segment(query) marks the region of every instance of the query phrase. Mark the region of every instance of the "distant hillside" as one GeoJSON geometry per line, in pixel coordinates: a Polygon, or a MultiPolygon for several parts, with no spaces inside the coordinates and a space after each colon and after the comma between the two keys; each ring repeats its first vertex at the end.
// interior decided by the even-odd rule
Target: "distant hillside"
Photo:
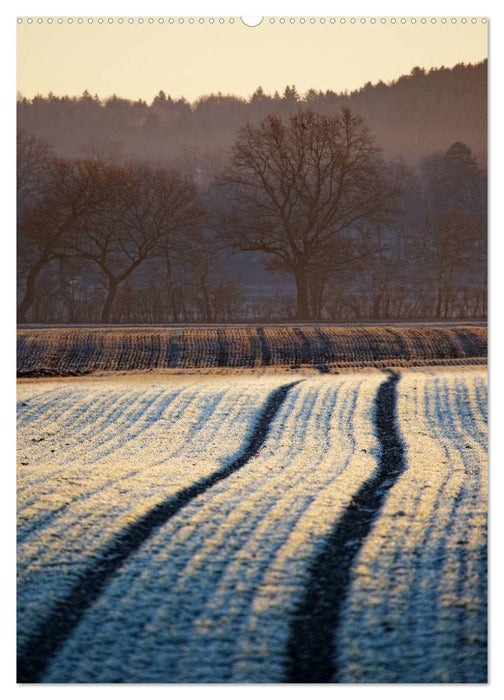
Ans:
{"type": "Polygon", "coordinates": [[[402,156],[412,164],[435,151],[444,151],[455,141],[466,143],[482,164],[486,162],[487,88],[487,60],[475,65],[458,64],[452,68],[442,67],[425,71],[419,67],[390,83],[367,84],[358,91],[344,94],[311,91],[299,96],[294,86],[288,86],[282,94],[266,95],[259,87],[248,100],[234,96],[214,95],[203,97],[191,105],[183,99],[174,100],[162,91],[149,104],[140,100],[135,102],[115,96],[104,99],[85,93],[81,97],[38,96],[30,100],[19,96],[17,105],[18,126],[48,141],[58,154],[70,157],[82,155],[88,145],[109,142],[108,148],[101,150],[101,157],[114,157],[114,148],[121,144],[126,154],[141,158],[170,161],[191,152],[213,153],[229,149],[239,128],[248,121],[257,122],[269,113],[290,114],[301,106],[333,114],[345,104],[364,117],[387,156],[402,156]]]}

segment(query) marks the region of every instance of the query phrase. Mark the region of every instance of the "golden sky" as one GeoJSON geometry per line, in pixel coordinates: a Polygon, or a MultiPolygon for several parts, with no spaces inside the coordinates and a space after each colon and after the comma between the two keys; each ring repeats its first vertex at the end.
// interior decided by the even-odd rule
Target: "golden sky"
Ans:
{"type": "Polygon", "coordinates": [[[300,93],[310,88],[340,92],[357,88],[367,82],[390,81],[417,65],[428,68],[480,61],[487,56],[487,24],[478,23],[435,23],[395,23],[346,22],[305,24],[274,21],[272,25],[266,17],[258,27],[246,27],[237,16],[234,24],[213,22],[178,23],[147,23],[129,22],[98,23],[96,17],[91,25],[85,19],[83,24],[65,22],[18,24],[17,47],[17,90],[26,97],[52,92],[57,95],[79,95],[86,89],[104,99],[114,93],[122,97],[150,101],[161,90],[175,97],[183,96],[191,101],[212,92],[249,96],[260,84],[266,92],[282,91],[287,84],[295,84],[300,93]]]}

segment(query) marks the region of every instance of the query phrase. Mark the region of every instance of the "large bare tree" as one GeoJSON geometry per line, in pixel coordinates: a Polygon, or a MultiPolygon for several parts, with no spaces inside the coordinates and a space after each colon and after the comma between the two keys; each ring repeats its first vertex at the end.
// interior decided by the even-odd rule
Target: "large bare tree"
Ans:
{"type": "Polygon", "coordinates": [[[344,108],[339,116],[329,116],[309,111],[300,111],[286,122],[276,115],[269,116],[258,126],[247,125],[240,131],[232,152],[229,168],[221,182],[227,191],[227,208],[223,218],[223,234],[229,244],[236,249],[247,251],[262,251],[270,257],[269,267],[294,275],[297,292],[297,319],[310,319],[312,315],[309,302],[308,281],[319,270],[346,264],[355,259],[354,230],[359,225],[386,222],[395,191],[385,176],[385,168],[379,156],[379,149],[362,119],[344,108]]]}
{"type": "Polygon", "coordinates": [[[436,294],[434,314],[438,318],[447,318],[453,311],[457,277],[460,286],[475,278],[481,282],[473,291],[478,294],[480,285],[486,281],[485,271],[487,251],[486,173],[479,166],[468,147],[464,143],[456,142],[450,146],[444,154],[435,154],[424,160],[421,171],[425,217],[418,230],[416,245],[417,262],[424,268],[426,277],[432,279],[432,286],[436,294]]]}
{"type": "Polygon", "coordinates": [[[48,166],[53,156],[51,147],[43,140],[19,128],[17,132],[16,175],[18,214],[22,211],[24,207],[35,202],[40,195],[48,166]]]}
{"type": "Polygon", "coordinates": [[[486,262],[486,250],[481,244],[478,222],[465,211],[458,209],[447,209],[444,213],[433,219],[425,218],[420,228],[418,260],[424,267],[426,277],[432,279],[432,288],[436,295],[434,314],[436,318],[448,318],[453,306],[456,276],[471,269],[472,266],[486,262]]]}
{"type": "Polygon", "coordinates": [[[106,290],[106,296],[101,315],[101,323],[109,322],[119,286],[145,261],[154,257],[167,254],[177,238],[194,235],[202,221],[205,212],[199,203],[195,186],[176,171],[135,163],[122,166],[108,166],[107,181],[102,185],[106,196],[97,206],[88,209],[76,228],[70,248],[71,254],[95,264],[100,272],[100,278],[106,290]]]}
{"type": "Polygon", "coordinates": [[[62,256],[67,248],[71,233],[85,213],[98,205],[107,195],[102,186],[107,168],[102,162],[90,160],[69,161],[64,159],[46,159],[38,166],[39,170],[43,168],[43,175],[37,176],[37,184],[18,167],[18,175],[21,179],[19,192],[24,193],[30,186],[30,204],[25,204],[18,213],[18,262],[19,274],[22,279],[23,294],[18,307],[18,322],[24,322],[35,299],[37,280],[41,271],[54,260],[62,256]]]}

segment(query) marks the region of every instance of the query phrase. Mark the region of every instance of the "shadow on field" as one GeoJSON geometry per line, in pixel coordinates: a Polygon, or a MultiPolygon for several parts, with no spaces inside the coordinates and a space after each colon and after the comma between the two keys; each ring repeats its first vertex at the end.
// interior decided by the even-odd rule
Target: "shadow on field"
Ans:
{"type": "Polygon", "coordinates": [[[285,683],[325,683],[338,681],[337,654],[334,645],[343,603],[349,587],[352,565],[381,509],[388,491],[396,482],[405,469],[404,449],[398,434],[396,423],[397,402],[396,387],[400,375],[390,370],[388,379],[379,386],[375,402],[375,428],[381,451],[378,467],[370,478],[364,483],[353,497],[343,516],[336,524],[311,565],[304,595],[295,612],[291,623],[285,683]]]}

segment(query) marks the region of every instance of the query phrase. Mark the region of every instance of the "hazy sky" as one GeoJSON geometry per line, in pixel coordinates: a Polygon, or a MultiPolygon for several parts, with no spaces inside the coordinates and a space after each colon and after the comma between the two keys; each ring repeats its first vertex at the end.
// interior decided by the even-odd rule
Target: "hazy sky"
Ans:
{"type": "Polygon", "coordinates": [[[161,89],[174,97],[184,96],[191,101],[203,95],[218,91],[249,97],[259,84],[266,92],[283,91],[286,84],[295,84],[301,93],[310,88],[339,91],[357,88],[367,82],[389,81],[419,65],[427,68],[479,61],[487,56],[487,25],[478,20],[477,24],[447,23],[407,24],[351,23],[298,23],[270,23],[266,17],[258,27],[246,27],[238,17],[233,24],[210,24],[207,17],[204,24],[183,22],[149,24],[146,17],[143,23],[113,22],[78,24],[75,17],[73,23],[23,23],[18,26],[17,49],[17,90],[27,97],[46,93],[78,95],[86,89],[102,98],[115,94],[126,98],[151,100],[161,89]]]}

